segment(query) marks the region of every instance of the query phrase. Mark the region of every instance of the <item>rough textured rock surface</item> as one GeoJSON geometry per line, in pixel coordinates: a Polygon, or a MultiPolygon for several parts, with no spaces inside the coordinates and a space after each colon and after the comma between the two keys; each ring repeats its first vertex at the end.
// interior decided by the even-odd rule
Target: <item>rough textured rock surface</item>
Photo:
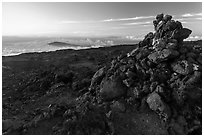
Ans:
{"type": "Polygon", "coordinates": [[[99,93],[102,99],[108,101],[108,100],[112,100],[116,98],[118,98],[125,95],[127,91],[127,87],[121,82],[123,81],[119,79],[121,78],[115,78],[117,79],[112,79],[104,80],[101,85],[101,88],[99,93]]]}
{"type": "MultiPolygon", "coordinates": [[[[165,130],[152,132],[151,134],[201,134],[201,101],[202,103],[201,94],[202,94],[201,87],[201,61],[199,61],[202,54],[201,47],[196,47],[196,45],[187,45],[183,44],[183,40],[189,37],[192,31],[187,28],[183,28],[181,22],[173,20],[171,15],[158,14],[153,22],[155,29],[155,33],[150,32],[145,37],[143,41],[139,42],[138,47],[134,50],[126,55],[121,56],[112,61],[112,66],[108,68],[105,75],[106,79],[115,77],[116,76],[120,76],[126,88],[121,87],[106,80],[105,84],[101,83],[105,88],[102,86],[94,91],[97,94],[102,92],[106,93],[104,97],[111,100],[108,101],[117,101],[110,108],[114,109],[109,112],[115,112],[117,116],[122,117],[127,115],[123,110],[123,105],[125,104],[126,112],[128,112],[128,108],[132,108],[134,110],[139,110],[134,112],[138,115],[148,108],[159,117],[159,118],[164,125],[165,130]],[[119,100],[123,99],[126,103],[121,104],[117,102],[118,98],[119,100]],[[195,119],[199,123],[198,125],[194,124],[195,119]]],[[[125,130],[120,127],[116,128],[117,133],[126,132],[125,130]]],[[[143,134],[143,132],[138,128],[135,133],[138,134],[143,134]]],[[[136,121],[142,125],[147,123],[136,121]]],[[[148,112],[144,112],[149,116],[152,115],[148,112]]],[[[150,134],[147,130],[145,134],[150,134]]],[[[158,124],[155,128],[159,129],[158,124]]],[[[153,127],[156,125],[149,124],[153,127]]],[[[147,116],[146,120],[149,120],[147,116]]]]}

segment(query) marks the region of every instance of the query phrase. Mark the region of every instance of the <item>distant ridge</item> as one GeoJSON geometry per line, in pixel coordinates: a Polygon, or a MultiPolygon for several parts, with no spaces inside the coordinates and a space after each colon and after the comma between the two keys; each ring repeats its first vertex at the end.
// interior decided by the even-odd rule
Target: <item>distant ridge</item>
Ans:
{"type": "Polygon", "coordinates": [[[67,46],[65,47],[72,46],[80,46],[78,45],[72,44],[64,42],[61,42],[56,41],[48,43],[48,45],[59,47],[64,47],[67,46]]]}

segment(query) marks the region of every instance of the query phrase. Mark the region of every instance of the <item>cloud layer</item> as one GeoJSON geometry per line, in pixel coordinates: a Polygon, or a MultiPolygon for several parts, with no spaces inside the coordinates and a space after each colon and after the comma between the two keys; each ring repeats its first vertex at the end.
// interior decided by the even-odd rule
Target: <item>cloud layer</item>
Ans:
{"type": "Polygon", "coordinates": [[[137,16],[139,17],[126,18],[112,19],[106,19],[101,21],[104,22],[111,22],[122,21],[126,21],[137,20],[146,19],[150,19],[151,17],[151,19],[155,17],[153,16],[137,16]]]}
{"type": "MultiPolygon", "coordinates": [[[[97,20],[93,21],[94,20],[82,21],[66,20],[60,21],[60,24],[70,24],[87,23],[109,23],[126,22],[120,25],[143,25],[143,26],[151,24],[153,19],[156,17],[154,16],[139,16],[137,17],[120,18],[114,18],[101,20],[97,20]],[[129,21],[136,21],[134,22],[127,22],[129,21]],[[144,21],[141,20],[146,20],[144,21]]],[[[179,15],[175,15],[174,18],[175,20],[182,21],[184,23],[188,23],[188,21],[197,20],[202,20],[202,13],[184,13],[186,14],[179,15]]]]}

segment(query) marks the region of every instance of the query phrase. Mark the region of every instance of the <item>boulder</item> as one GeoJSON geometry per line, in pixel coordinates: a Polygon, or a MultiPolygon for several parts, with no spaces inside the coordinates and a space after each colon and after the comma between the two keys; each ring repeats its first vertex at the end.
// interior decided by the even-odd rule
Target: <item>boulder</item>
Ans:
{"type": "Polygon", "coordinates": [[[177,29],[182,29],[183,27],[181,22],[180,21],[176,21],[177,27],[177,29]]]}
{"type": "Polygon", "coordinates": [[[110,106],[113,111],[118,112],[124,112],[126,109],[125,105],[123,105],[125,104],[119,101],[114,101],[112,105],[110,106]]]}
{"type": "Polygon", "coordinates": [[[13,121],[10,119],[5,119],[7,120],[2,120],[2,128],[3,132],[7,130],[8,130],[8,129],[13,127],[13,121]]]}
{"type": "Polygon", "coordinates": [[[108,79],[104,80],[101,84],[100,92],[99,93],[102,99],[103,100],[108,101],[112,100],[116,98],[118,98],[125,95],[127,91],[127,87],[125,86],[120,78],[116,78],[114,79],[108,79]]]}
{"type": "Polygon", "coordinates": [[[195,102],[200,102],[198,101],[202,102],[202,88],[196,87],[198,86],[192,86],[191,84],[191,87],[187,87],[186,90],[187,90],[186,95],[187,100],[188,98],[188,102],[189,100],[191,104],[192,103],[194,106],[195,104],[195,102]]]}
{"type": "Polygon", "coordinates": [[[156,43],[154,44],[153,48],[158,51],[159,50],[161,50],[165,48],[166,46],[166,41],[162,39],[158,39],[156,43]]]}
{"type": "Polygon", "coordinates": [[[152,82],[150,86],[150,92],[153,92],[156,88],[158,84],[158,82],[152,82]]]}
{"type": "Polygon", "coordinates": [[[153,24],[155,28],[156,31],[156,26],[158,25],[158,21],[156,19],[155,21],[154,19],[153,24]]]}
{"type": "Polygon", "coordinates": [[[160,94],[162,98],[163,96],[163,99],[167,102],[171,100],[170,97],[171,99],[170,95],[171,95],[169,91],[170,90],[165,89],[163,86],[159,85],[158,85],[155,90],[155,92],[159,94],[159,96],[160,94]]]}
{"type": "Polygon", "coordinates": [[[201,64],[202,64],[202,55],[199,55],[197,59],[197,62],[201,64]]]}
{"type": "Polygon", "coordinates": [[[166,46],[166,48],[171,49],[176,49],[177,47],[177,43],[168,43],[166,46]]]}
{"type": "Polygon", "coordinates": [[[154,92],[150,94],[149,94],[146,101],[148,104],[150,108],[151,109],[156,112],[158,113],[166,119],[167,119],[169,118],[171,113],[170,112],[169,106],[168,108],[167,104],[164,103],[158,93],[154,92]]]}
{"type": "Polygon", "coordinates": [[[143,94],[143,91],[140,89],[136,87],[134,87],[133,92],[134,97],[137,98],[141,98],[143,94]]]}
{"type": "Polygon", "coordinates": [[[173,58],[177,57],[179,54],[179,52],[175,50],[171,49],[163,49],[162,51],[158,51],[154,52],[148,56],[149,60],[151,60],[153,62],[158,64],[159,63],[163,61],[166,61],[173,58]]]}
{"type": "Polygon", "coordinates": [[[134,80],[129,78],[128,78],[124,80],[123,79],[123,83],[124,83],[126,87],[130,87],[134,84],[134,80]]]}
{"type": "Polygon", "coordinates": [[[129,57],[130,56],[135,56],[139,51],[139,47],[136,48],[129,53],[128,54],[127,56],[129,57]]]}
{"type": "Polygon", "coordinates": [[[172,69],[176,72],[182,75],[186,75],[192,72],[193,68],[192,64],[189,64],[189,62],[185,60],[181,60],[183,61],[178,61],[171,64],[172,69]]]}
{"type": "Polygon", "coordinates": [[[147,64],[147,58],[144,58],[140,63],[143,69],[144,68],[146,70],[150,69],[149,68],[147,64]]]}
{"type": "Polygon", "coordinates": [[[143,41],[147,41],[147,42],[150,46],[152,43],[152,39],[154,38],[154,34],[151,32],[150,32],[146,35],[145,36],[143,41]]]}
{"type": "Polygon", "coordinates": [[[185,55],[188,57],[190,57],[194,59],[197,57],[197,54],[193,52],[190,52],[185,55]]]}
{"type": "Polygon", "coordinates": [[[173,119],[173,121],[172,119],[169,125],[171,128],[170,127],[170,132],[171,134],[182,135],[186,135],[187,133],[185,131],[184,126],[178,123],[173,119]]]}
{"type": "Polygon", "coordinates": [[[189,36],[192,32],[191,30],[186,28],[182,28],[182,29],[175,30],[175,31],[172,36],[172,38],[179,40],[182,40],[188,38],[189,36]]]}
{"type": "Polygon", "coordinates": [[[150,54],[150,50],[146,49],[141,49],[139,53],[136,55],[136,59],[139,60],[144,58],[150,54]]]}
{"type": "Polygon", "coordinates": [[[165,24],[164,30],[165,30],[168,31],[166,30],[172,31],[176,29],[177,27],[177,25],[175,21],[174,20],[170,20],[166,22],[168,23],[165,24]]]}
{"type": "Polygon", "coordinates": [[[159,13],[156,17],[156,19],[158,22],[162,20],[164,15],[162,12],[160,15],[159,13]]]}
{"type": "Polygon", "coordinates": [[[182,107],[183,106],[186,99],[186,88],[185,90],[186,87],[182,81],[178,80],[178,84],[174,86],[172,94],[173,100],[175,100],[175,105],[176,103],[177,107],[182,107]]]}
{"type": "Polygon", "coordinates": [[[137,76],[135,72],[132,72],[129,68],[126,73],[125,73],[128,78],[133,78],[137,76]]]}
{"type": "Polygon", "coordinates": [[[194,71],[194,74],[190,76],[190,78],[186,81],[186,85],[192,85],[200,81],[198,80],[201,80],[201,76],[202,76],[201,72],[197,71],[194,71]]]}
{"type": "Polygon", "coordinates": [[[2,120],[2,131],[6,133],[6,131],[9,135],[9,132],[16,130],[19,130],[22,126],[24,123],[24,122],[18,119],[4,119],[6,120],[2,120]]]}
{"type": "Polygon", "coordinates": [[[175,51],[178,47],[178,41],[175,39],[171,39],[171,41],[170,39],[166,45],[166,48],[169,49],[175,49],[175,51]]]}
{"type": "Polygon", "coordinates": [[[92,78],[91,83],[89,90],[92,90],[96,84],[99,84],[102,80],[105,74],[105,71],[106,67],[102,67],[104,68],[99,69],[94,75],[92,78]]]}
{"type": "Polygon", "coordinates": [[[157,26],[156,29],[156,31],[158,31],[162,28],[165,23],[164,21],[160,21],[157,26]]]}
{"type": "Polygon", "coordinates": [[[172,16],[170,15],[166,15],[163,17],[163,21],[167,22],[171,20],[172,18],[172,16]]]}

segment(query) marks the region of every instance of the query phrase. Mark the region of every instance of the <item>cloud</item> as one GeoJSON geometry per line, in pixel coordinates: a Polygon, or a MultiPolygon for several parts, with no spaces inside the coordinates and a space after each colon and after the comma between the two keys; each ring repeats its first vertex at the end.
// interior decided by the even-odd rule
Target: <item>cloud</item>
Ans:
{"type": "Polygon", "coordinates": [[[184,40],[186,41],[190,41],[201,40],[202,38],[202,36],[191,36],[186,39],[184,40]]]}
{"type": "Polygon", "coordinates": [[[58,23],[63,24],[72,24],[81,23],[79,21],[75,21],[63,20],[65,21],[61,21],[58,23]]]}
{"type": "MultiPolygon", "coordinates": [[[[112,22],[127,21],[136,20],[149,19],[153,19],[156,17],[152,16],[137,16],[139,17],[123,18],[116,18],[118,19],[114,18],[101,20],[97,20],[93,21],[95,20],[79,21],[65,20],[58,22],[61,24],[71,24],[86,23],[101,23],[112,22]]],[[[182,21],[189,19],[203,20],[202,19],[200,16],[202,16],[202,13],[187,13],[182,15],[178,16],[177,15],[178,19],[175,18],[175,20],[182,21]]],[[[141,22],[127,23],[122,25],[142,25],[146,26],[152,22],[146,21],[148,22],[141,22]]]]}
{"type": "Polygon", "coordinates": [[[182,24],[186,24],[189,23],[185,21],[181,21],[182,24]]]}
{"type": "Polygon", "coordinates": [[[182,18],[174,18],[174,20],[179,21],[184,21],[186,19],[182,18]]]}
{"type": "Polygon", "coordinates": [[[137,20],[148,19],[154,18],[154,16],[137,16],[139,17],[125,18],[111,19],[97,20],[93,21],[95,20],[80,21],[65,20],[60,21],[59,23],[62,24],[70,24],[85,23],[101,23],[110,22],[125,21],[137,20]]]}
{"type": "Polygon", "coordinates": [[[125,36],[126,39],[133,40],[137,40],[139,39],[135,36],[125,36]]]}
{"type": "Polygon", "coordinates": [[[173,20],[180,21],[181,23],[190,23],[190,22],[197,22],[197,21],[201,21],[202,20],[202,17],[199,17],[200,16],[200,14],[194,14],[194,15],[190,14],[190,15],[185,14],[185,16],[182,15],[184,17],[176,18],[173,20]],[[195,15],[195,16],[194,16],[195,15]],[[199,15],[199,16],[198,15],[199,15]]]}
{"type": "Polygon", "coordinates": [[[147,25],[153,23],[149,21],[146,22],[139,22],[129,23],[121,24],[124,25],[147,25]]]}
{"type": "Polygon", "coordinates": [[[107,29],[111,29],[116,30],[119,29],[126,29],[130,27],[123,27],[119,26],[117,27],[112,27],[107,29]]]}
{"type": "Polygon", "coordinates": [[[194,19],[201,20],[202,20],[202,18],[196,18],[194,19]]]}
{"type": "Polygon", "coordinates": [[[154,16],[140,16],[138,17],[126,18],[112,19],[107,19],[100,21],[103,22],[110,22],[123,21],[136,20],[145,19],[154,18],[154,16]]]}
{"type": "Polygon", "coordinates": [[[152,28],[152,24],[145,24],[142,26],[146,27],[150,27],[151,26],[152,28]]]}
{"type": "Polygon", "coordinates": [[[182,17],[192,17],[194,15],[190,14],[183,14],[182,17]]]}
{"type": "Polygon", "coordinates": [[[198,16],[202,16],[202,13],[187,13],[180,16],[185,17],[191,17],[198,16]]]}

